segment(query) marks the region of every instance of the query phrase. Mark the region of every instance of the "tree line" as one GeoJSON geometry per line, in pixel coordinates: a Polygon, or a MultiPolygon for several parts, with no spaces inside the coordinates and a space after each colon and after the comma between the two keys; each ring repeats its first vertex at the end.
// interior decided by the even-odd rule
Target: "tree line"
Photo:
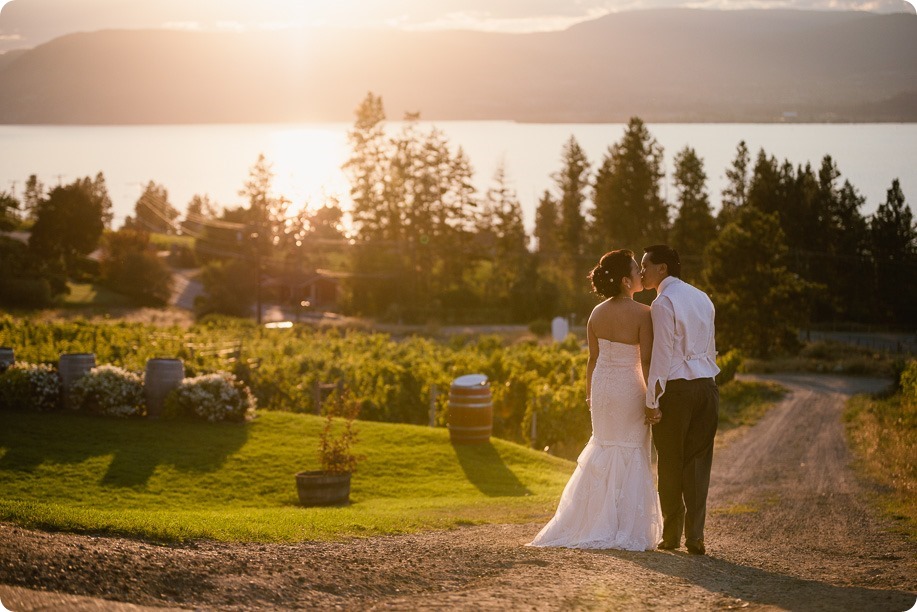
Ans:
{"type": "MultiPolygon", "coordinates": [[[[297,300],[293,293],[280,294],[264,278],[296,280],[319,268],[336,270],[345,287],[340,306],[346,313],[403,322],[531,322],[569,314],[582,321],[597,301],[588,288],[587,273],[604,251],[628,247],[639,254],[644,246],[666,241],[681,252],[686,279],[708,290],[718,308],[718,325],[724,346],[761,354],[793,348],[797,328],[808,323],[880,325],[913,329],[917,246],[913,217],[897,178],[872,216],[864,215],[865,198],[843,176],[832,158],[826,155],[818,168],[781,161],[761,150],[754,157],[741,141],[729,167],[720,210],[713,214],[703,160],[688,146],[674,155],[673,202],[662,196],[664,151],[639,117],[629,120],[624,133],[594,165],[573,136],[564,145],[553,185],[540,196],[532,236],[526,232],[521,205],[502,164],[483,194],[474,190],[471,160],[436,127],[422,128],[418,115],[407,115],[399,132],[389,136],[382,98],[369,93],[358,107],[348,138],[352,153],[344,166],[351,185],[350,225],[338,201],[298,207],[273,191],[270,162],[260,155],[240,192],[248,204],[224,210],[203,194],[192,197],[183,219],[164,187],[150,181],[122,228],[105,239],[100,275],[114,286],[131,286],[135,294],[156,303],[168,293],[168,278],[151,253],[149,233],[181,233],[194,238],[194,248],[181,253],[189,265],[206,264],[202,277],[207,291],[197,311],[248,315],[254,299],[297,300]]],[[[97,247],[112,216],[102,174],[49,190],[31,176],[21,202],[12,194],[0,194],[0,219],[30,219],[31,236],[27,250],[3,247],[17,257],[4,257],[3,283],[41,277],[51,295],[65,289],[64,279],[87,273],[84,256],[97,247]]]]}

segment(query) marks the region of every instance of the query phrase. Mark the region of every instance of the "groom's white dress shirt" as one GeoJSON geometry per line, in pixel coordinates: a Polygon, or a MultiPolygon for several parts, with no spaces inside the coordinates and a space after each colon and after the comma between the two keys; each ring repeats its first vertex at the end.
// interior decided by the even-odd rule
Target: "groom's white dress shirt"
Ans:
{"type": "Polygon", "coordinates": [[[714,334],[714,324],[715,312],[713,304],[705,293],[676,277],[668,276],[657,287],[658,295],[651,305],[654,339],[647,386],[646,405],[651,408],[658,408],[659,400],[664,393],[667,381],[678,379],[690,380],[715,377],[719,370],[715,360],[716,354],[714,334]]]}

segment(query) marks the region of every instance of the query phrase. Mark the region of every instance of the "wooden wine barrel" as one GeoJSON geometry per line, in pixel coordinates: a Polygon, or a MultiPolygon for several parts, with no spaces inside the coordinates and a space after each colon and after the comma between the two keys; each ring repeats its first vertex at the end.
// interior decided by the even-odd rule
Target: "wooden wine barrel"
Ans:
{"type": "Polygon", "coordinates": [[[65,408],[70,408],[69,397],[71,388],[77,380],[91,371],[96,365],[94,353],[72,353],[70,354],[62,354],[59,359],[58,371],[61,381],[61,393],[63,404],[65,408]]]}
{"type": "Polygon", "coordinates": [[[0,373],[4,372],[7,369],[15,362],[14,350],[9,347],[0,347],[0,373]]]}
{"type": "Polygon", "coordinates": [[[144,379],[144,391],[148,417],[157,418],[162,415],[166,396],[174,389],[178,387],[184,378],[184,370],[183,363],[180,359],[166,358],[155,358],[147,360],[144,379]]]}
{"type": "Polygon", "coordinates": [[[351,473],[330,473],[321,471],[297,472],[296,478],[298,497],[302,506],[320,506],[344,504],[349,502],[351,479],[351,473]]]}
{"type": "Polygon", "coordinates": [[[451,441],[455,444],[487,444],[492,433],[493,421],[493,409],[491,392],[487,377],[481,374],[474,374],[456,378],[450,387],[448,419],[447,418],[451,441]]]}

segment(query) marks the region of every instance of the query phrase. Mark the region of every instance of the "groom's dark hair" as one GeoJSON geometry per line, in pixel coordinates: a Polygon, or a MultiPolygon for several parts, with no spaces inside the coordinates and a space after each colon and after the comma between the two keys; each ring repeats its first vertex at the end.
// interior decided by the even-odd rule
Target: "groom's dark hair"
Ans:
{"type": "Polygon", "coordinates": [[[680,278],[681,272],[681,265],[679,256],[676,250],[664,244],[659,244],[646,247],[643,251],[650,255],[650,261],[655,264],[667,264],[667,273],[671,276],[680,278]]]}

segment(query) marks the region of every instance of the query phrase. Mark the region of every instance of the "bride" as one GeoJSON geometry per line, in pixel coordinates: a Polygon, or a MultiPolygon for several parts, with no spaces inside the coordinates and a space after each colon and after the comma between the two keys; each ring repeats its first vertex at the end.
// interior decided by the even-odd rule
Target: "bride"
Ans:
{"type": "Polygon", "coordinates": [[[606,299],[594,309],[587,324],[589,356],[586,380],[586,393],[591,412],[592,436],[577,460],[577,467],[564,490],[554,516],[529,545],[603,549],[612,548],[636,551],[655,549],[662,535],[662,517],[652,469],[651,432],[644,415],[645,393],[653,338],[650,308],[633,300],[632,294],[643,289],[638,265],[630,250],[617,250],[605,254],[590,275],[595,292],[606,299]]]}

